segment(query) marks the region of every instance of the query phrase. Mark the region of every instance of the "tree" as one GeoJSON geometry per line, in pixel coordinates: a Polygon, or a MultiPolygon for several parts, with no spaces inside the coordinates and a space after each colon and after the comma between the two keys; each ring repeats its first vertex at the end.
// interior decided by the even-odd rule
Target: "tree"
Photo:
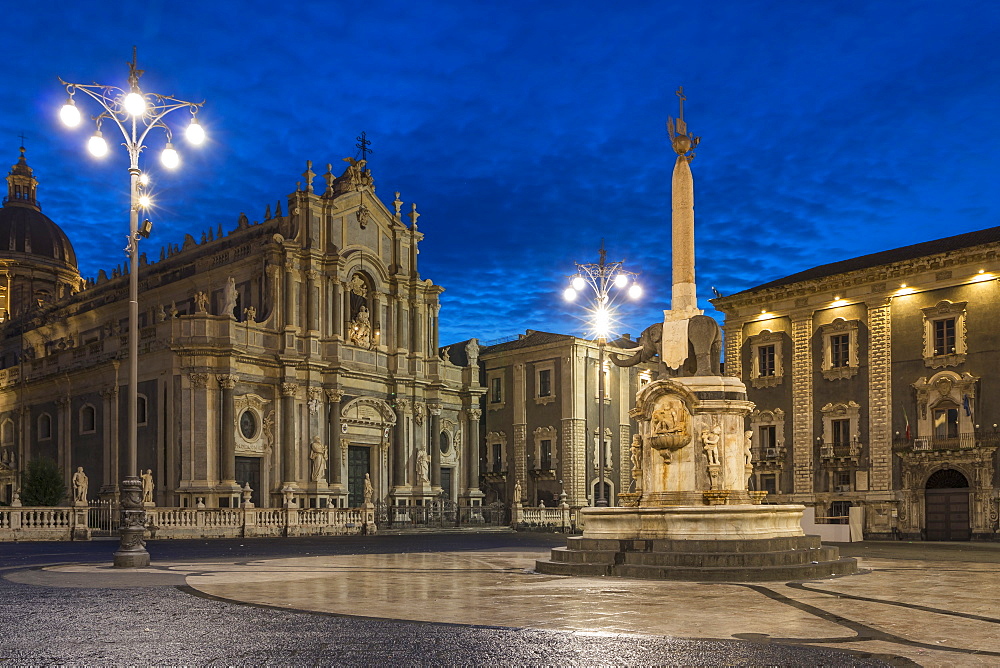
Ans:
{"type": "Polygon", "coordinates": [[[56,506],[63,502],[67,495],[67,488],[57,465],[53,460],[46,458],[39,458],[30,462],[22,480],[21,499],[24,506],[56,506]]]}

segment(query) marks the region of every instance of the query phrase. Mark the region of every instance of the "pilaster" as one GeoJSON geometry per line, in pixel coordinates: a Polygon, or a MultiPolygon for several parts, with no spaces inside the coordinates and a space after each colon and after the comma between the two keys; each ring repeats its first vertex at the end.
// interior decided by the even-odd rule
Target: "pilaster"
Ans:
{"type": "Polygon", "coordinates": [[[812,313],[794,316],[792,320],[792,372],[791,377],[792,389],[793,463],[793,494],[811,494],[814,488],[813,477],[814,472],[812,358],[812,313]]]}
{"type": "Polygon", "coordinates": [[[886,491],[892,489],[892,447],[891,426],[892,412],[891,389],[891,304],[887,299],[879,303],[868,305],[869,329],[869,446],[870,472],[869,483],[871,491],[886,491]]]}

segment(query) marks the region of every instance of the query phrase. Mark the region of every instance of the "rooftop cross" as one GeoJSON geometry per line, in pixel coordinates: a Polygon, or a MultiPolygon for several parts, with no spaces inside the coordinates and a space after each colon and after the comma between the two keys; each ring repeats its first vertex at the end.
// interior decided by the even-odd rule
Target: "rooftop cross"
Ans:
{"type": "Polygon", "coordinates": [[[368,147],[372,142],[366,138],[366,132],[362,131],[362,133],[356,138],[357,140],[356,148],[358,148],[361,154],[361,160],[366,162],[367,154],[373,152],[368,147]]]}

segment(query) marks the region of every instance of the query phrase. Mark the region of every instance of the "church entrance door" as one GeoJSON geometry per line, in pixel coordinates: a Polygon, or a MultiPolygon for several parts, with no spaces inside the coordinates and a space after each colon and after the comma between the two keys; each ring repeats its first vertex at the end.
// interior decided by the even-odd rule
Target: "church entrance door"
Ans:
{"type": "Polygon", "coordinates": [[[260,477],[260,458],[256,457],[236,457],[235,466],[235,476],[236,480],[241,487],[248,483],[252,489],[251,500],[256,507],[260,507],[260,490],[261,486],[260,477]]]}
{"type": "Polygon", "coordinates": [[[938,541],[966,541],[971,539],[968,481],[963,474],[953,469],[943,469],[931,475],[926,484],[925,499],[926,539],[938,541]]]}
{"type": "Polygon", "coordinates": [[[370,456],[371,448],[366,446],[358,446],[350,445],[348,449],[348,506],[354,508],[360,507],[364,501],[364,483],[365,475],[370,473],[370,456]]]}

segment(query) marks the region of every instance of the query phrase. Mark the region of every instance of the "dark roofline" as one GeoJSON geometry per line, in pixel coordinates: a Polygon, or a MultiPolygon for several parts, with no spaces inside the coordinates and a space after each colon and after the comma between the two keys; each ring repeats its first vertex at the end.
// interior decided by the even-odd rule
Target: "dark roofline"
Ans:
{"type": "Polygon", "coordinates": [[[832,276],[932,255],[951,252],[982,245],[1000,243],[1000,226],[920,243],[852,258],[815,267],[744,290],[721,299],[727,300],[733,297],[810,280],[815,280],[832,276]]]}

